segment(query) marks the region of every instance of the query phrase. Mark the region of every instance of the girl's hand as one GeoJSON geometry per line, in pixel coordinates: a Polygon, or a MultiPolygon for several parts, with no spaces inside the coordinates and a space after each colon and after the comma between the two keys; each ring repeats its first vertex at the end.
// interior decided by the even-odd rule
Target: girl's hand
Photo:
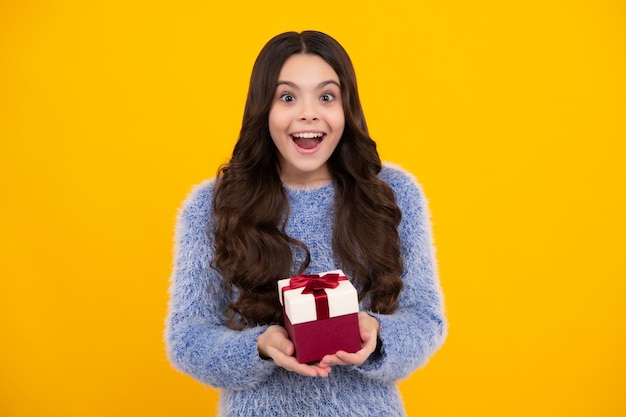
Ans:
{"type": "Polygon", "coordinates": [[[339,351],[333,355],[327,355],[319,362],[319,367],[324,368],[329,368],[334,365],[359,365],[363,364],[376,348],[378,335],[380,324],[377,319],[364,312],[358,312],[360,334],[362,342],[362,349],[354,353],[348,353],[344,351],[339,351]]]}
{"type": "Polygon", "coordinates": [[[331,370],[329,365],[316,364],[312,365],[299,363],[294,356],[294,345],[288,338],[287,331],[281,326],[273,325],[268,327],[266,331],[259,336],[257,340],[257,346],[260,356],[273,359],[272,360],[278,365],[289,371],[295,372],[302,375],[314,377],[317,376],[327,377],[331,370]]]}

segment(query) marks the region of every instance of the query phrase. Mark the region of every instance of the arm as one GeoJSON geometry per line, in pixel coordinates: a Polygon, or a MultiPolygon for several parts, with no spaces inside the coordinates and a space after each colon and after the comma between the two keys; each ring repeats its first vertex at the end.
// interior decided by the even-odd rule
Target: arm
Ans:
{"type": "Polygon", "coordinates": [[[402,276],[404,286],[399,296],[399,309],[392,314],[386,315],[369,313],[380,322],[379,336],[382,343],[380,351],[374,352],[362,365],[355,367],[366,376],[383,381],[394,381],[407,377],[416,369],[424,365],[445,340],[447,325],[443,309],[443,301],[435,263],[428,209],[423,193],[413,178],[397,170],[390,170],[387,180],[396,193],[397,202],[403,214],[399,230],[405,270],[402,276]]]}
{"type": "Polygon", "coordinates": [[[264,326],[237,331],[227,328],[225,318],[222,313],[226,303],[222,279],[210,265],[213,254],[213,244],[207,231],[211,215],[211,200],[212,184],[204,184],[196,189],[187,199],[179,216],[176,232],[174,266],[171,281],[169,311],[166,326],[166,345],[169,358],[174,367],[204,383],[218,388],[241,389],[250,388],[265,380],[275,369],[275,363],[260,358],[257,348],[257,337],[268,328],[264,326]]]}

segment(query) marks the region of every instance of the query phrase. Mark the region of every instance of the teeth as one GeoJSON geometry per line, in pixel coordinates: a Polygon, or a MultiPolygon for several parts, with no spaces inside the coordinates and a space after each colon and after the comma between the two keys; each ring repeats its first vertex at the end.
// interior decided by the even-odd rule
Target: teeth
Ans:
{"type": "Polygon", "coordinates": [[[292,135],[295,138],[321,138],[323,135],[323,133],[315,132],[307,132],[303,133],[296,133],[292,135]]]}

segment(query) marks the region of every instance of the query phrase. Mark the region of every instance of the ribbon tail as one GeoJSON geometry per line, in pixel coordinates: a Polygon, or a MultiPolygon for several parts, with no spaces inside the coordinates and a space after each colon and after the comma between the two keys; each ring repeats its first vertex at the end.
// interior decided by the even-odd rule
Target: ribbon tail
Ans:
{"type": "Polygon", "coordinates": [[[322,289],[320,290],[314,290],[313,293],[315,299],[315,303],[317,316],[317,320],[329,319],[330,315],[328,297],[325,291],[322,289]]]}

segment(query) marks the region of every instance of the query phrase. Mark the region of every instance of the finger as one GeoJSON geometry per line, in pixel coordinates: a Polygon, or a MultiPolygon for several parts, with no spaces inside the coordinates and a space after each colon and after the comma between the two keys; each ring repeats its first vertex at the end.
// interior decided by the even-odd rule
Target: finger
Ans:
{"type": "Polygon", "coordinates": [[[346,364],[359,365],[363,364],[369,355],[370,354],[363,350],[363,349],[355,353],[350,353],[342,351],[337,352],[336,355],[340,362],[343,362],[340,364],[346,364]]]}
{"type": "Polygon", "coordinates": [[[293,355],[294,351],[294,345],[290,340],[285,338],[281,338],[276,344],[278,349],[287,356],[291,357],[293,355]]]}
{"type": "Polygon", "coordinates": [[[378,330],[380,325],[377,319],[371,316],[365,312],[361,311],[358,316],[359,320],[359,327],[361,331],[365,331],[378,330]]]}
{"type": "Polygon", "coordinates": [[[361,334],[361,338],[363,343],[362,345],[362,349],[366,349],[369,350],[371,349],[370,353],[374,351],[376,347],[378,337],[377,332],[374,330],[370,332],[362,332],[361,334]]]}
{"type": "Polygon", "coordinates": [[[332,357],[335,355],[326,355],[319,361],[320,366],[329,366],[333,365],[332,357]]]}
{"type": "Polygon", "coordinates": [[[280,354],[277,354],[275,358],[274,357],[274,362],[278,365],[289,371],[297,373],[305,376],[309,376],[313,377],[318,376],[319,372],[312,367],[305,364],[301,364],[293,357],[280,354]]]}
{"type": "Polygon", "coordinates": [[[350,353],[343,351],[336,352],[336,356],[340,362],[356,365],[360,365],[364,363],[367,359],[374,351],[376,347],[377,338],[375,330],[369,333],[363,332],[361,336],[363,341],[362,349],[354,353],[350,353]]]}
{"type": "Polygon", "coordinates": [[[293,366],[292,371],[302,375],[306,376],[317,377],[315,376],[327,377],[331,371],[331,367],[321,367],[317,365],[300,364],[296,362],[293,366]]]}
{"type": "Polygon", "coordinates": [[[329,367],[320,366],[316,364],[312,365],[299,363],[295,357],[286,355],[276,349],[272,358],[276,364],[284,368],[289,371],[297,373],[306,376],[314,377],[317,376],[327,377],[331,370],[329,367]]]}
{"type": "Polygon", "coordinates": [[[324,356],[320,362],[320,366],[326,367],[330,367],[336,365],[344,365],[348,364],[346,363],[342,360],[335,354],[333,355],[328,355],[324,356]]]}
{"type": "Polygon", "coordinates": [[[362,342],[365,342],[361,345],[365,346],[372,338],[372,336],[371,332],[366,331],[362,331],[360,334],[360,335],[362,342]]]}
{"type": "Polygon", "coordinates": [[[332,369],[330,366],[325,367],[318,364],[311,365],[311,367],[315,369],[317,371],[318,375],[319,376],[323,377],[327,377],[330,373],[332,369]]]}

